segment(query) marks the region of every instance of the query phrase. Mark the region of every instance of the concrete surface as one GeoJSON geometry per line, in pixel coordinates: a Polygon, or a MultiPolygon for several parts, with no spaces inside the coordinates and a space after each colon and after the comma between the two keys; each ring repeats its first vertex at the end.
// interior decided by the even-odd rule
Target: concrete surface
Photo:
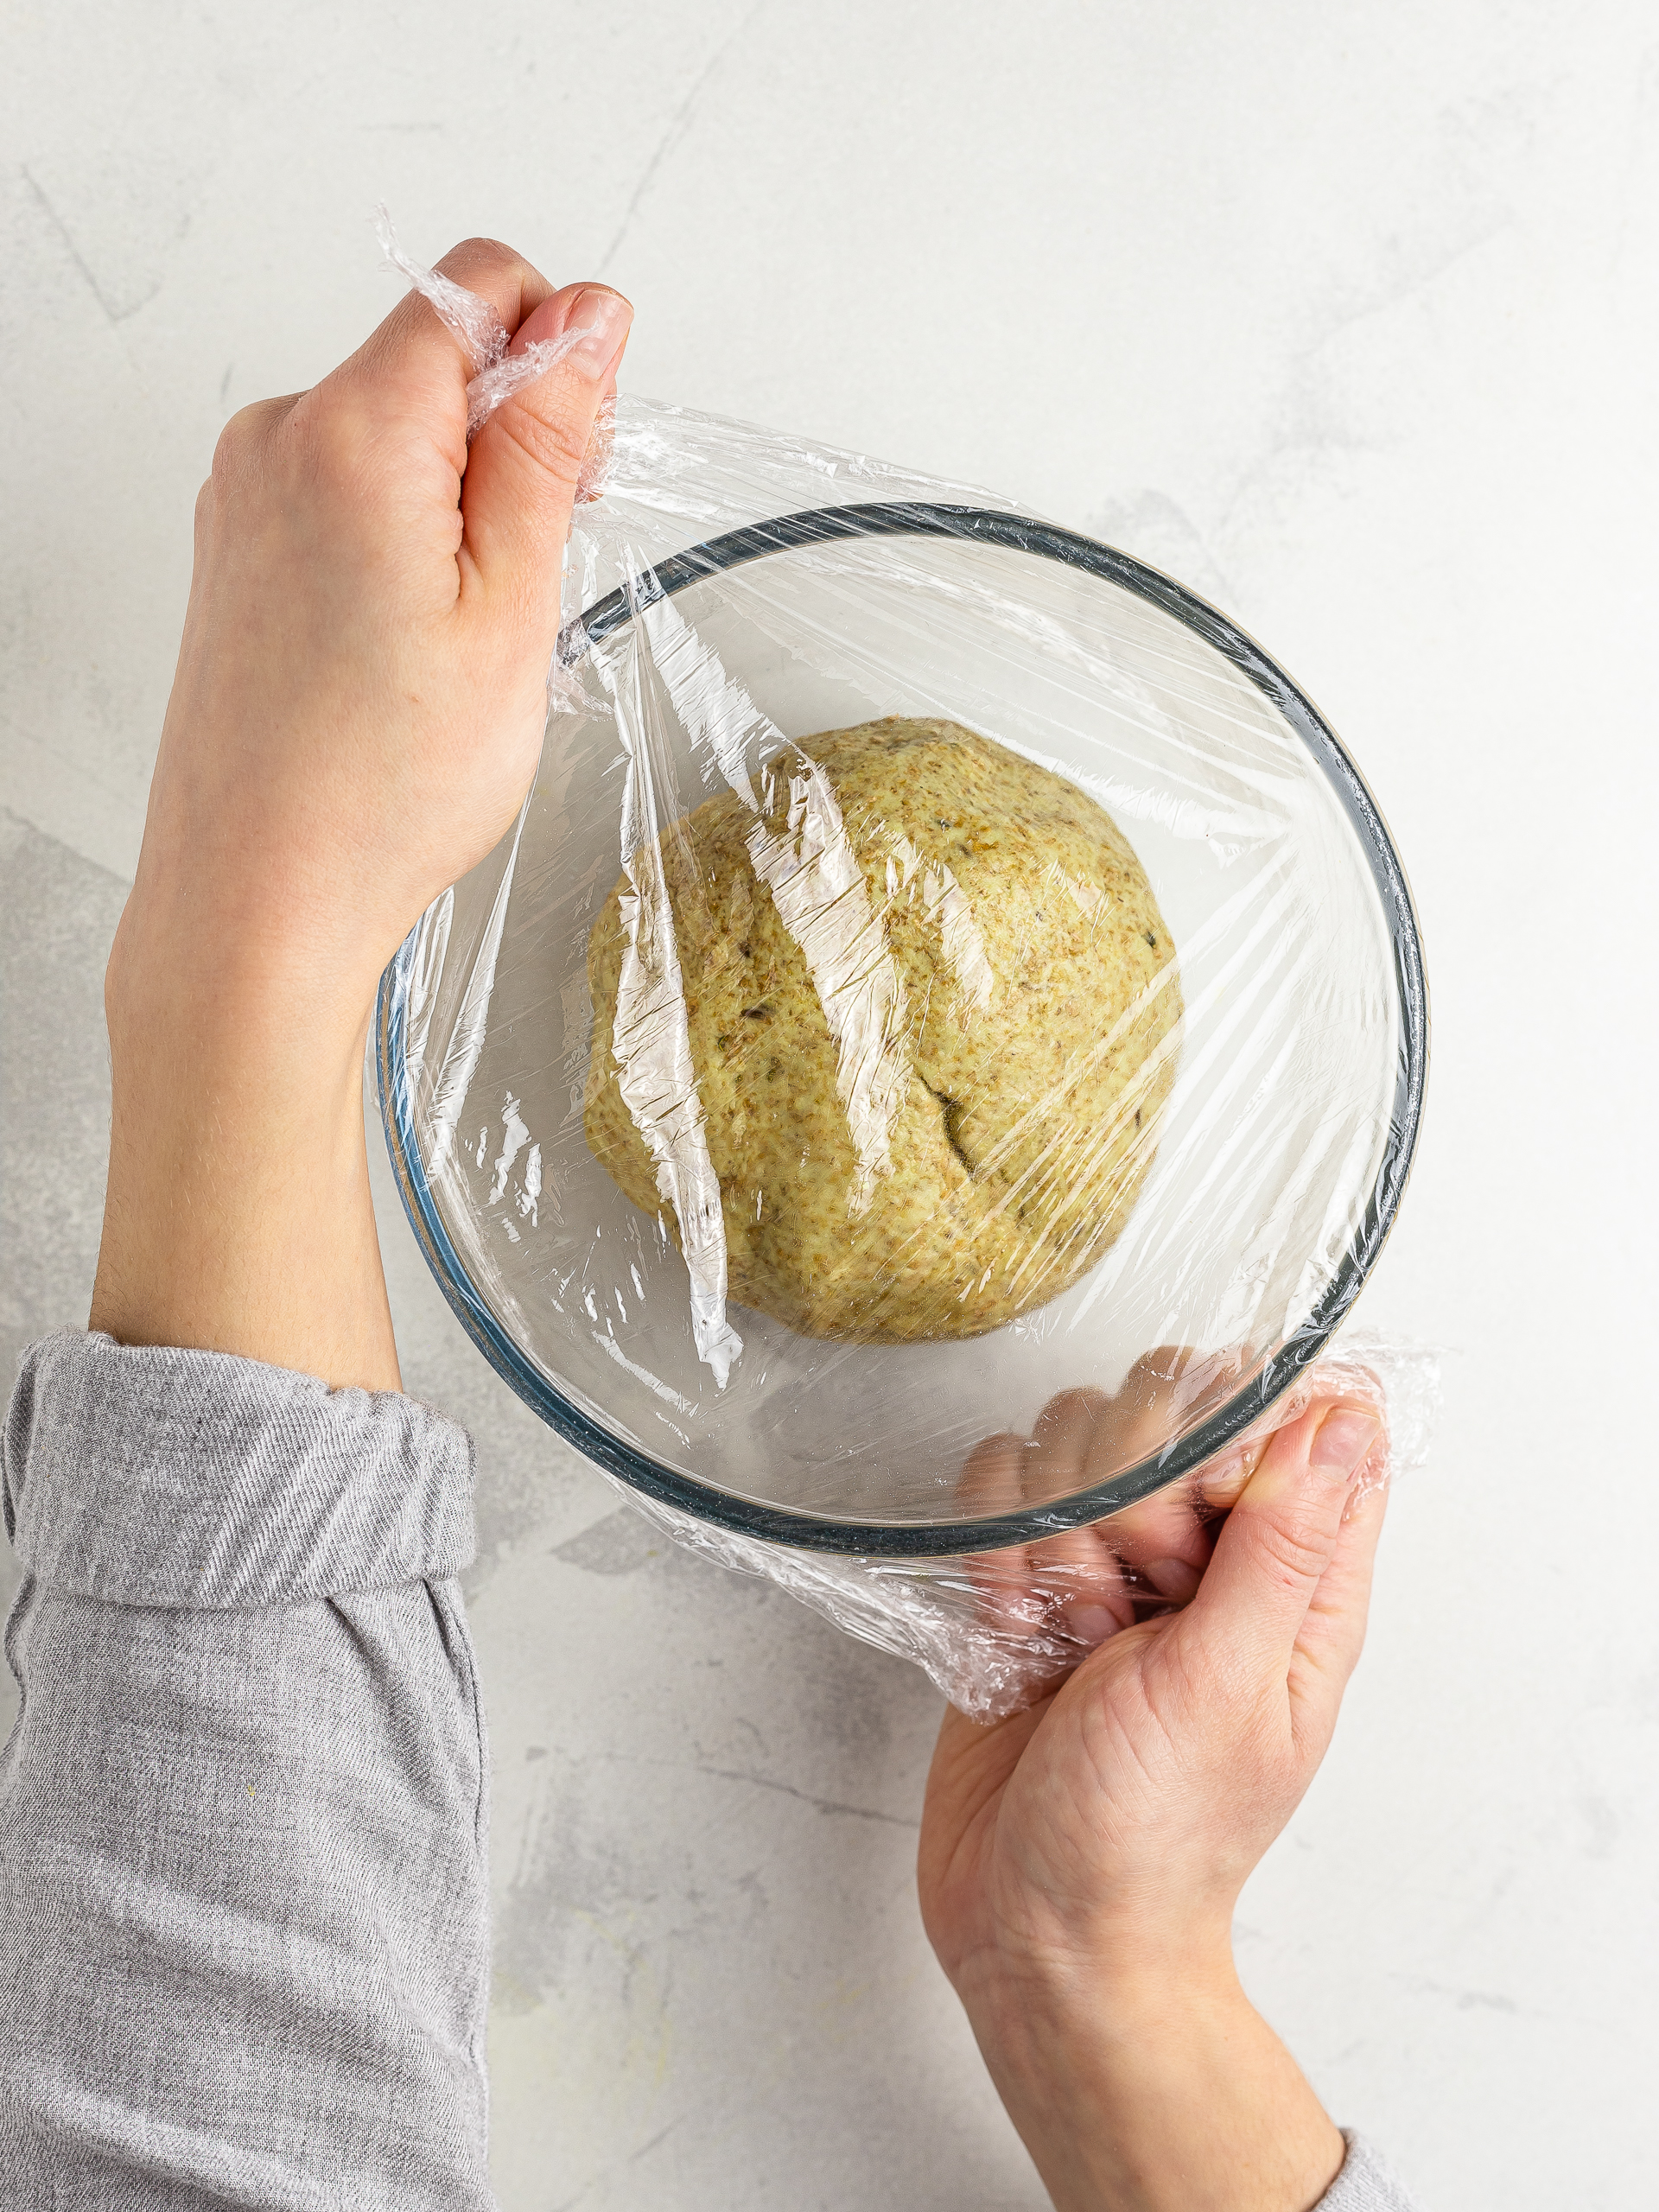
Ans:
{"type": "MultiPolygon", "coordinates": [[[[0,1325],[8,1348],[84,1313],[96,1242],[105,1096],[99,976],[132,859],[188,580],[192,495],[228,411],[315,378],[392,303],[365,219],[384,196],[417,253],[480,228],[508,235],[558,277],[602,271],[638,302],[633,387],[998,485],[1169,568],[1224,601],[1309,686],[1354,748],[1400,838],[1426,921],[1437,1027],[1427,1128],[1408,1205],[1363,1313],[1453,1351],[1436,1459],[1397,1496],[1369,1655],[1321,1781],[1245,1897],[1240,1944],[1249,1981],[1338,2114],[1382,2139],[1435,2206],[1623,2208],[1644,2200],[1659,2016],[1659,1621],[1654,1611],[1652,870],[1659,40],[1638,1],[1408,0],[1385,10],[1262,0],[1253,8],[710,2],[368,10],[236,0],[212,8],[8,10],[0,131],[4,527],[0,549],[0,841],[5,987],[0,1325]]],[[[410,1387],[469,1421],[481,1445],[485,1547],[471,1588],[497,1755],[496,2159],[505,2212],[1033,2209],[1043,2201],[916,1928],[909,1868],[933,1694],[772,1593],[655,1547],[470,1352],[391,1211],[385,1232],[410,1387]]]]}

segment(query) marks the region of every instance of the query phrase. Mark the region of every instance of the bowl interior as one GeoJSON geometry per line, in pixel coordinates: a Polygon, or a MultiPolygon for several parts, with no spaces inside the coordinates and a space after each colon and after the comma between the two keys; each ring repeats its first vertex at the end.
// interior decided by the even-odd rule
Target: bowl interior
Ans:
{"type": "Polygon", "coordinates": [[[1204,1354],[1116,1452],[1039,1478],[1027,1500],[1038,1526],[1084,1517],[1171,1478],[1271,1395],[1353,1294],[1391,1213],[1421,1068],[1408,1069],[1410,920],[1391,854],[1354,775],[1306,702],[1226,625],[1167,585],[1149,597],[1128,562],[1101,573],[1047,543],[893,533],[794,545],[700,576],[620,616],[580,658],[520,823],[493,856],[431,909],[404,949],[383,999],[389,1128],[413,1212],[448,1292],[511,1380],[617,1471],[713,1518],[836,1548],[937,1548],[976,1536],[957,1484],[966,1455],[988,1434],[1028,1430],[1047,1400],[1082,1385],[1114,1392],[1147,1355],[1204,1354]],[[792,738],[887,715],[949,716],[1069,777],[1098,798],[1136,849],[1175,940],[1185,1008],[1178,1072],[1155,1161],[1125,1230],[1091,1274],[1059,1298],[982,1338],[895,1347],[815,1341],[741,1307],[727,1316],[742,1344],[721,1384],[695,1339],[687,1267],[659,1224],[627,1201],[588,1150],[581,1115],[593,1025],[585,973],[588,933],[631,845],[728,787],[792,738]]]}

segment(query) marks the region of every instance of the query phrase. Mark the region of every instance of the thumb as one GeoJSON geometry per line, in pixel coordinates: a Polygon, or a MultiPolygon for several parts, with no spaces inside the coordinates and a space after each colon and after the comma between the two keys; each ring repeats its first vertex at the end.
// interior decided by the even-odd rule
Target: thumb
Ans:
{"type": "Polygon", "coordinates": [[[1337,1551],[1349,1493],[1382,1433],[1376,1409],[1363,1403],[1326,1401],[1274,1436],[1229,1516],[1198,1592],[1183,1618],[1189,1632],[1225,1648],[1230,1655],[1250,1668],[1285,1674],[1319,1585],[1337,1551]]]}
{"type": "Polygon", "coordinates": [[[632,307],[621,295],[603,285],[580,283],[565,287],[541,303],[518,327],[509,349],[509,360],[543,346],[569,344],[543,375],[502,402],[479,430],[469,452],[461,488],[464,553],[469,555],[477,585],[487,601],[530,614],[540,626],[556,626],[563,552],[583,465],[601,404],[607,396],[632,321],[632,307]]]}

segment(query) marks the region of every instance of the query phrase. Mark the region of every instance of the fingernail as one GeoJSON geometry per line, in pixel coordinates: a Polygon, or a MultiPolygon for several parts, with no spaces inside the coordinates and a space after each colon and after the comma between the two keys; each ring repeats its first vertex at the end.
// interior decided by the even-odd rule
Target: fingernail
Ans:
{"type": "Polygon", "coordinates": [[[1147,1562],[1141,1569],[1144,1577],[1162,1597],[1173,1605],[1181,1605],[1189,1602],[1197,1591],[1201,1577],[1198,1570],[1188,1562],[1173,1557],[1147,1562]]]}
{"type": "Polygon", "coordinates": [[[1358,1411],[1338,1410],[1326,1416],[1318,1430],[1310,1454],[1310,1465],[1339,1478],[1351,1478],[1359,1471],[1380,1433],[1381,1424],[1374,1415],[1358,1411]]]}
{"type": "Polygon", "coordinates": [[[566,327],[569,331],[584,333],[569,357],[582,373],[595,377],[606,372],[630,328],[633,313],[631,304],[623,296],[605,287],[589,287],[577,295],[569,312],[566,327]]]}
{"type": "Polygon", "coordinates": [[[1117,1616],[1109,1607],[1094,1604],[1072,1604],[1066,1608],[1066,1624],[1073,1637],[1089,1649],[1096,1647],[1116,1631],[1120,1624],[1117,1616]]]}

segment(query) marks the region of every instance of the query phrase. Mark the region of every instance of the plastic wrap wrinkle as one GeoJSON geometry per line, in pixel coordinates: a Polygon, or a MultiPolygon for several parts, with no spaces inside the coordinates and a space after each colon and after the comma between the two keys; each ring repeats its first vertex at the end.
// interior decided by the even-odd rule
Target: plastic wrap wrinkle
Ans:
{"type": "MultiPolygon", "coordinates": [[[[483,1047],[517,855],[524,828],[524,812],[521,810],[506,862],[447,1051],[436,1076],[430,1114],[427,1166],[429,1174],[439,1173],[447,1161],[483,1047]]],[[[411,1072],[423,1065],[431,1014],[430,999],[423,996],[418,1058],[411,1055],[411,1072]]],[[[446,893],[437,904],[442,916],[433,935],[441,934],[447,949],[453,918],[453,893],[446,893]]]]}
{"type": "Polygon", "coordinates": [[[868,1211],[875,1177],[892,1172],[890,1133],[910,1072],[904,987],[868,898],[833,791],[817,765],[798,752],[786,764],[789,790],[786,836],[776,836],[758,821],[746,840],[756,875],[769,889],[786,930],[803,952],[837,1049],[837,1094],[849,1121],[858,1166],[847,1210],[853,1219],[868,1211]]]}
{"type": "Polygon", "coordinates": [[[491,304],[405,254],[399,245],[387,208],[382,203],[376,211],[375,228],[388,264],[404,276],[429,302],[464,348],[475,371],[467,387],[467,437],[469,443],[497,407],[543,377],[593,334],[589,325],[564,331],[558,339],[529,341],[517,355],[510,353],[511,337],[491,304]]]}
{"type": "Polygon", "coordinates": [[[768,890],[789,936],[801,950],[838,1050],[837,1093],[852,1131],[859,1172],[849,1199],[849,1217],[867,1211],[874,1177],[892,1169],[888,1134],[909,1074],[905,993],[866,888],[830,784],[817,764],[790,743],[697,643],[671,606],[658,601],[646,613],[645,626],[660,677],[693,744],[708,745],[728,785],[756,817],[745,842],[756,877],[768,890]],[[786,830],[782,836],[769,830],[763,816],[775,808],[775,780],[787,778],[786,830]],[[762,794],[758,798],[746,759],[752,745],[760,748],[762,794]]]}
{"type": "Polygon", "coordinates": [[[654,830],[658,817],[648,744],[617,690],[617,725],[628,760],[622,808],[622,861],[632,893],[621,902],[626,938],[610,1045],[618,1084],[655,1166],[658,1192],[674,1212],[690,1281],[692,1325],[697,1354],[723,1389],[743,1341],[726,1319],[728,1262],[721,1189],[709,1154],[691,1048],[674,920],[654,830]]]}
{"type": "Polygon", "coordinates": [[[789,934],[802,950],[838,1049],[838,1093],[852,1130],[859,1167],[849,1211],[855,1216],[868,1209],[874,1176],[890,1171],[889,1131],[908,1077],[904,989],[874,915],[831,787],[817,765],[790,743],[721,668],[716,656],[699,645],[671,603],[659,600],[644,618],[657,670],[691,741],[709,747],[727,784],[757,817],[746,842],[757,878],[769,889],[789,934]],[[772,792],[757,797],[747,756],[757,747],[761,777],[788,776],[787,836],[771,833],[762,817],[772,792]]]}
{"type": "MultiPolygon", "coordinates": [[[[921,1562],[803,1552],[744,1538],[613,1482],[623,1499],[676,1543],[734,1571],[766,1579],[849,1635],[919,1667],[949,1702],[982,1722],[1006,1717],[1054,1690],[1096,1644],[1067,1624],[1069,1606],[1098,1618],[1099,1578],[1074,1563],[1077,1535],[1061,1537],[1046,1552],[1041,1540],[1014,1553],[989,1552],[921,1562]]],[[[1274,1408],[1185,1486],[1193,1499],[1253,1459],[1271,1436],[1296,1421],[1316,1398],[1338,1395],[1373,1402],[1387,1420],[1386,1433],[1360,1473],[1354,1495],[1364,1496],[1426,1465],[1440,1401],[1440,1355],[1425,1346],[1381,1333],[1346,1331],[1274,1408]]],[[[1134,1596],[1136,1618],[1173,1610],[1144,1585],[1134,1596]]],[[[1109,1519],[1089,1531],[1109,1546],[1113,1523],[1109,1519]]]]}

